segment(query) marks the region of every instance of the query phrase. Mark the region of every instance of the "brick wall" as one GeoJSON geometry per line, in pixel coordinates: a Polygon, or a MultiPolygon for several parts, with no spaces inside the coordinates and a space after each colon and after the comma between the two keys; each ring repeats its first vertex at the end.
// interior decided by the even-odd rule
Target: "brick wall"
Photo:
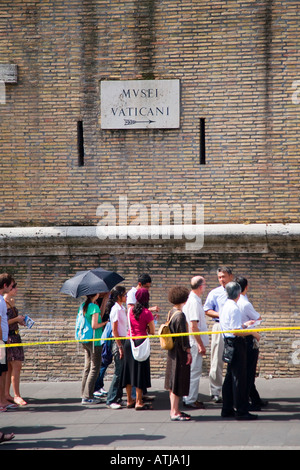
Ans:
{"type": "Polygon", "coordinates": [[[205,203],[205,223],[282,222],[297,222],[299,203],[299,172],[297,146],[297,126],[299,122],[299,106],[292,103],[293,83],[299,76],[298,24],[300,7],[298,1],[260,0],[200,1],[192,0],[165,2],[151,0],[125,1],[16,1],[1,2],[1,63],[17,63],[19,74],[18,85],[6,85],[7,104],[0,107],[1,131],[1,176],[6,185],[5,207],[1,211],[1,223],[7,226],[26,225],[77,225],[96,224],[96,208],[104,199],[116,205],[118,194],[127,194],[130,202],[205,203]],[[181,128],[175,130],[103,131],[100,126],[99,81],[109,79],[136,79],[140,78],[181,79],[181,128]],[[199,118],[206,118],[206,165],[199,165],[199,118]],[[78,168],[77,147],[77,123],[83,121],[85,155],[85,165],[78,168]]]}
{"type": "MultiPolygon", "coordinates": [[[[125,277],[124,285],[129,289],[136,284],[137,276],[145,271],[152,275],[151,303],[161,306],[161,320],[163,321],[170,307],[167,298],[167,292],[170,286],[180,284],[189,287],[190,276],[197,274],[204,275],[207,282],[207,290],[203,298],[203,302],[209,290],[217,286],[216,266],[223,263],[233,267],[235,275],[244,275],[249,279],[250,285],[249,297],[264,320],[262,326],[266,328],[281,327],[294,327],[299,325],[299,294],[298,283],[300,264],[299,254],[294,256],[286,255],[254,253],[250,254],[195,254],[129,253],[124,252],[116,255],[108,254],[93,256],[76,255],[64,256],[7,257],[2,259],[1,270],[8,270],[14,273],[19,285],[17,302],[20,312],[29,314],[36,322],[31,330],[22,329],[22,342],[53,341],[64,341],[73,340],[76,314],[79,301],[58,292],[66,279],[83,267],[90,268],[100,265],[119,272],[125,277]]],[[[81,347],[74,343],[53,345],[27,346],[23,375],[23,380],[80,380],[83,364],[83,358],[81,347]]],[[[298,357],[299,343],[299,330],[293,331],[262,332],[259,372],[261,376],[287,377],[299,375],[300,366],[298,357]]],[[[157,339],[152,339],[152,375],[158,377],[163,376],[166,354],[160,350],[157,339]]],[[[210,362],[209,351],[205,360],[203,373],[207,374],[210,362]]],[[[211,320],[207,320],[209,331],[212,326],[211,320]]]]}
{"type": "MultiPolygon", "coordinates": [[[[97,225],[97,206],[106,200],[117,207],[119,195],[126,194],[129,204],[143,202],[148,208],[151,203],[204,203],[206,224],[269,223],[299,223],[299,178],[298,149],[299,105],[292,101],[293,83],[299,76],[299,45],[298,30],[300,6],[297,0],[158,1],[150,0],[37,1],[3,0],[1,4],[0,27],[0,62],[18,65],[18,84],[6,84],[6,105],[0,105],[0,139],[2,198],[0,213],[1,226],[10,227],[28,226],[97,225]],[[171,130],[101,131],[99,85],[101,80],[142,79],[181,79],[181,128],[171,130]],[[199,165],[199,118],[206,119],[206,165],[199,165]],[[77,121],[83,121],[85,159],[84,166],[78,166],[77,121]]],[[[238,272],[250,278],[254,305],[264,316],[266,326],[297,325],[299,302],[299,253],[219,253],[177,254],[171,250],[145,253],[140,246],[108,253],[78,255],[70,246],[67,254],[60,255],[47,249],[44,255],[15,255],[1,251],[1,269],[13,271],[20,286],[19,305],[21,311],[30,313],[37,322],[33,330],[23,332],[23,340],[72,339],[77,304],[74,300],[63,298],[58,294],[60,284],[78,269],[99,265],[116,269],[125,275],[127,288],[135,284],[138,272],[149,271],[153,277],[152,299],[167,313],[166,287],[180,281],[187,285],[191,274],[201,271],[207,279],[209,288],[216,286],[215,269],[221,263],[229,263],[238,272]]],[[[82,366],[82,356],[75,345],[29,347],[23,376],[27,379],[79,379],[82,366]]],[[[261,343],[260,373],[281,376],[298,375],[296,332],[267,333],[261,343]]],[[[164,358],[155,346],[152,356],[153,374],[161,374],[164,358]]]]}

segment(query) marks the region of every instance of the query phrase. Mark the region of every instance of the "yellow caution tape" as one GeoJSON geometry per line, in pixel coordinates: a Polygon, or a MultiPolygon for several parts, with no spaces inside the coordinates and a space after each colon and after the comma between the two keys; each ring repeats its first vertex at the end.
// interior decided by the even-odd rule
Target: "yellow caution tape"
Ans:
{"type": "Polygon", "coordinates": [[[94,341],[98,342],[103,341],[108,341],[118,339],[118,340],[135,339],[141,339],[146,338],[153,339],[163,337],[172,337],[196,335],[224,334],[233,333],[231,334],[246,332],[250,333],[255,332],[280,331],[291,330],[300,330],[300,326],[298,327],[282,327],[264,328],[254,329],[246,328],[248,329],[210,331],[193,332],[165,334],[161,335],[153,335],[135,336],[100,338],[91,339],[83,340],[64,340],[54,341],[34,342],[20,343],[4,344],[0,345],[0,348],[6,347],[7,348],[11,347],[24,346],[22,347],[30,346],[62,344],[77,343],[90,342],[94,341]]]}

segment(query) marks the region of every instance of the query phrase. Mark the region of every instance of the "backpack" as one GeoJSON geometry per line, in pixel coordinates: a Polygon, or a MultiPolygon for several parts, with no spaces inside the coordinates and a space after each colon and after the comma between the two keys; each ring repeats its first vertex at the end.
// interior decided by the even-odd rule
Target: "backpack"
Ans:
{"type": "Polygon", "coordinates": [[[112,340],[105,340],[105,338],[111,338],[112,336],[112,329],[111,324],[112,323],[108,322],[105,327],[103,331],[101,339],[102,351],[101,355],[102,363],[103,365],[108,366],[111,364],[113,358],[112,353],[112,340]]]}
{"type": "Polygon", "coordinates": [[[94,331],[90,323],[88,322],[83,313],[83,306],[81,305],[77,316],[75,330],[75,339],[78,340],[89,340],[93,339],[94,333],[94,331]]]}
{"type": "Polygon", "coordinates": [[[105,341],[102,347],[102,351],[101,355],[102,365],[106,366],[108,367],[112,362],[113,357],[112,353],[112,349],[111,342],[113,341],[105,341]]]}
{"type": "MultiPolygon", "coordinates": [[[[161,349],[165,350],[169,350],[173,349],[174,345],[174,341],[172,336],[168,336],[164,337],[161,336],[159,337],[161,349]]],[[[161,325],[158,331],[158,335],[167,335],[171,334],[170,327],[169,329],[169,324],[174,316],[178,313],[180,313],[177,309],[173,314],[169,320],[165,323],[161,325]]],[[[170,311],[168,315],[169,317],[170,313],[170,311]]]]}

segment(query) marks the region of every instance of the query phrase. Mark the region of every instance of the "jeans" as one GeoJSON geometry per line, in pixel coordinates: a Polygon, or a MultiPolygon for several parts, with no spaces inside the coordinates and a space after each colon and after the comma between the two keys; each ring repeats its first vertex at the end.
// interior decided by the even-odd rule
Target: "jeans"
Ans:
{"type": "Polygon", "coordinates": [[[95,390],[93,391],[97,391],[104,387],[104,376],[107,369],[109,365],[104,365],[102,362],[101,365],[99,375],[96,381],[95,386],[95,390]]]}
{"type": "MultiPolygon", "coordinates": [[[[107,395],[107,399],[106,403],[109,405],[116,402],[121,399],[123,394],[123,390],[121,382],[121,378],[123,369],[124,358],[121,359],[119,353],[119,349],[115,340],[112,349],[113,359],[115,364],[115,368],[114,373],[110,387],[107,395]]],[[[124,341],[121,342],[124,343],[124,341]]]]}

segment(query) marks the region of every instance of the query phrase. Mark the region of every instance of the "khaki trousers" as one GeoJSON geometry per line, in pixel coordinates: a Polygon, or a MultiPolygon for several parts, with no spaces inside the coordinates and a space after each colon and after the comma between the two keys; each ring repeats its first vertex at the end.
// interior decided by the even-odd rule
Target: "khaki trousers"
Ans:
{"type": "MultiPolygon", "coordinates": [[[[224,348],[224,344],[223,335],[219,333],[220,334],[211,334],[211,363],[209,375],[210,396],[221,396],[222,389],[223,375],[223,364],[222,356],[224,348]]],[[[220,323],[215,321],[213,326],[212,331],[221,331],[220,323]]]]}

